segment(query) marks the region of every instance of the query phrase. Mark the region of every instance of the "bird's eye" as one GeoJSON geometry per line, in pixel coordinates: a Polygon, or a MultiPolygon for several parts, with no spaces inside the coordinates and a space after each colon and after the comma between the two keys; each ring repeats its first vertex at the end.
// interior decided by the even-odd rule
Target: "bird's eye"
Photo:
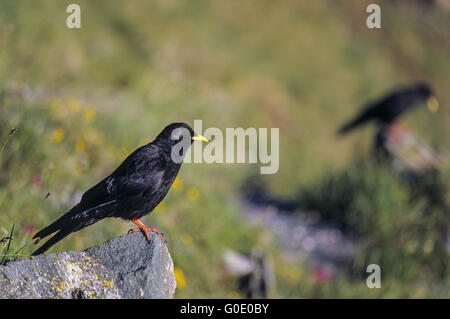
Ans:
{"type": "Polygon", "coordinates": [[[178,128],[173,130],[171,136],[171,140],[175,141],[179,141],[183,139],[185,136],[189,141],[190,135],[190,131],[185,128],[178,128]]]}

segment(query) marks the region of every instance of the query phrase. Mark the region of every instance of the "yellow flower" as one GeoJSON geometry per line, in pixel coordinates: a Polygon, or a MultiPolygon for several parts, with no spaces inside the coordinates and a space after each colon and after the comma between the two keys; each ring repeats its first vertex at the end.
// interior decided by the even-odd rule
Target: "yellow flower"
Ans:
{"type": "Polygon", "coordinates": [[[430,239],[428,239],[427,241],[426,239],[424,246],[423,245],[423,250],[425,254],[430,254],[434,249],[434,241],[430,239]]]}
{"type": "Polygon", "coordinates": [[[78,113],[81,111],[82,107],[80,101],[76,98],[70,98],[65,100],[66,104],[66,105],[71,112],[74,113],[78,113]]]}
{"type": "Polygon", "coordinates": [[[61,127],[53,132],[52,141],[57,144],[58,143],[59,143],[63,140],[65,135],[65,132],[61,127]]]}
{"type": "Polygon", "coordinates": [[[76,142],[75,147],[76,152],[80,153],[84,153],[86,150],[86,143],[81,139],[76,142]]]}
{"type": "Polygon", "coordinates": [[[84,119],[85,119],[87,123],[91,123],[95,120],[96,110],[92,107],[86,107],[84,111],[84,119]]]}
{"type": "Polygon", "coordinates": [[[289,272],[288,274],[291,280],[294,281],[299,280],[301,277],[302,273],[301,269],[296,267],[292,267],[289,272]]]}
{"type": "Polygon", "coordinates": [[[235,291],[231,291],[228,295],[227,298],[230,299],[240,299],[241,297],[239,293],[235,291]]]}
{"type": "Polygon", "coordinates": [[[164,202],[161,202],[155,209],[156,212],[160,212],[161,213],[165,211],[166,210],[166,206],[164,202]]]}
{"type": "Polygon", "coordinates": [[[195,187],[189,187],[186,192],[186,196],[187,196],[189,200],[194,201],[195,201],[199,198],[200,194],[199,190],[195,187]]]}
{"type": "Polygon", "coordinates": [[[177,284],[177,288],[182,289],[184,289],[186,286],[186,280],[183,271],[178,267],[174,267],[174,273],[177,284]]]}
{"type": "Polygon", "coordinates": [[[174,181],[172,187],[173,189],[177,191],[181,191],[183,187],[183,183],[180,177],[177,176],[174,181]]]}

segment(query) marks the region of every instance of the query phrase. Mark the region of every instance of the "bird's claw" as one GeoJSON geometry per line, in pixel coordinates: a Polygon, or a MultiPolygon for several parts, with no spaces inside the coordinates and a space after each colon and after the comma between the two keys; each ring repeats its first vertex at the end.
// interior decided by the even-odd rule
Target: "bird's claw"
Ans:
{"type": "Polygon", "coordinates": [[[161,232],[159,237],[161,241],[165,243],[166,245],[167,243],[167,241],[165,237],[164,233],[161,232]]]}
{"type": "Polygon", "coordinates": [[[128,234],[134,232],[140,231],[143,232],[148,241],[150,242],[151,240],[150,236],[148,232],[151,231],[159,235],[160,240],[164,242],[164,243],[168,243],[167,242],[163,233],[155,229],[149,227],[145,229],[141,228],[134,228],[129,230],[128,233],[128,234]]]}
{"type": "Polygon", "coordinates": [[[138,228],[135,228],[131,230],[134,231],[142,231],[146,237],[148,241],[151,241],[150,236],[147,232],[151,231],[159,235],[160,239],[165,242],[164,235],[163,233],[153,228],[149,227],[144,224],[138,219],[132,219],[130,220],[138,226],[138,228]]]}

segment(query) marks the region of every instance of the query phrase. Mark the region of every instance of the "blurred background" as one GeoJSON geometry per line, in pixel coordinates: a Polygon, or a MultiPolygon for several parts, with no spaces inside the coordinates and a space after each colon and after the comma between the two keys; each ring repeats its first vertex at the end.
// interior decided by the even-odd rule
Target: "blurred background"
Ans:
{"type": "MultiPolygon", "coordinates": [[[[450,3],[445,0],[376,1],[381,7],[381,29],[368,29],[366,7],[373,1],[236,1],[188,1],[166,0],[138,1],[75,1],[81,8],[81,29],[66,28],[66,8],[72,1],[0,0],[0,262],[26,257],[35,249],[30,237],[76,203],[83,192],[112,171],[131,151],[153,139],[167,123],[182,121],[192,125],[194,120],[201,119],[204,127],[280,128],[280,169],[276,175],[259,175],[259,164],[184,164],[168,196],[144,222],[164,232],[174,261],[178,298],[240,298],[258,296],[277,298],[390,298],[450,297],[448,190],[450,133],[450,3]],[[372,149],[376,126],[370,125],[341,138],[334,133],[365,105],[397,87],[412,84],[422,80],[432,86],[441,105],[437,113],[430,113],[423,104],[402,118],[408,130],[441,155],[439,165],[434,168],[433,185],[439,184],[439,203],[430,199],[428,185],[413,188],[390,164],[374,161],[372,149]],[[381,266],[381,289],[368,289],[366,283],[368,263],[381,266]]],[[[50,252],[85,249],[127,232],[133,225],[125,220],[106,220],[73,234],[52,248],[50,252]]]]}

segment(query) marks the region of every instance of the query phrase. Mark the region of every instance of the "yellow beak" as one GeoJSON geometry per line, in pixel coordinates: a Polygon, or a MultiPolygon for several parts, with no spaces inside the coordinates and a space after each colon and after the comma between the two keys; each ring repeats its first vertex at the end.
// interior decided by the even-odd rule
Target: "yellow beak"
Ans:
{"type": "Polygon", "coordinates": [[[192,140],[195,140],[203,142],[209,143],[208,138],[207,140],[204,136],[200,135],[199,135],[192,137],[192,140]]]}
{"type": "Polygon", "coordinates": [[[432,113],[436,113],[439,109],[439,103],[436,97],[432,96],[429,98],[428,98],[427,102],[426,102],[428,110],[432,113]]]}

